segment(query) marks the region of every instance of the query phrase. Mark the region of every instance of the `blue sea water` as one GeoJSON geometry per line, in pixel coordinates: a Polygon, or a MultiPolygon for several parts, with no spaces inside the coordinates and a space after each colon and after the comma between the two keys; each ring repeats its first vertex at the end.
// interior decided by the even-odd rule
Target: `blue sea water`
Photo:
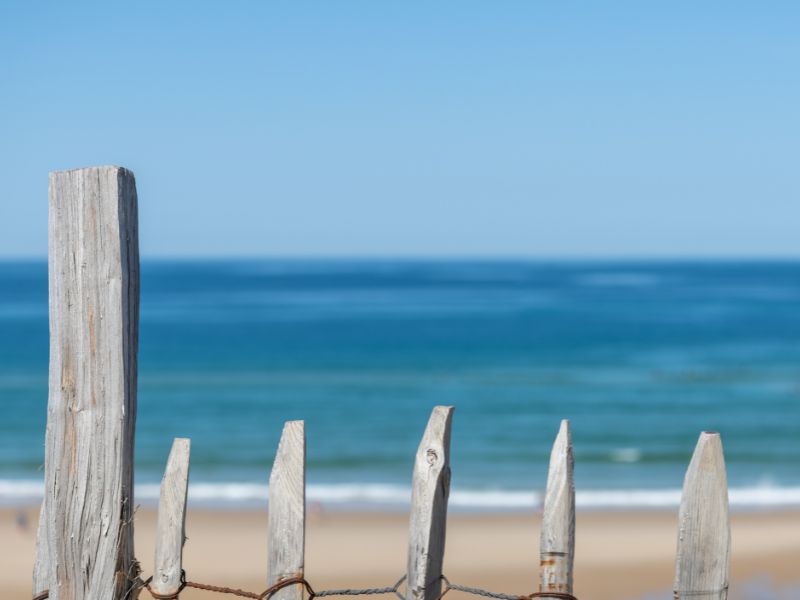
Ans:
{"type": "MultiPolygon", "coordinates": [[[[173,436],[192,437],[192,499],[214,503],[262,502],[270,466],[284,420],[306,420],[309,499],[333,505],[391,506],[405,503],[414,453],[431,408],[439,403],[456,406],[452,443],[452,505],[467,508],[525,508],[536,504],[545,482],[549,450],[561,418],[572,420],[578,506],[670,506],[677,503],[684,472],[700,430],[716,430],[722,433],[733,506],[800,505],[800,262],[599,262],[306,260],[198,261],[142,261],[139,400],[136,446],[137,495],[145,501],[154,497],[173,436]]],[[[48,345],[47,268],[45,262],[0,262],[0,503],[35,499],[40,493],[47,396],[48,345]]]]}

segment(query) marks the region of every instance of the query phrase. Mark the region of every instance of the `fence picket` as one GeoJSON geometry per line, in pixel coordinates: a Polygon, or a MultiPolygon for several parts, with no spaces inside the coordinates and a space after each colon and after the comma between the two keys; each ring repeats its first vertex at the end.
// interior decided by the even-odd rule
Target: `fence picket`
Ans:
{"type": "Polygon", "coordinates": [[[182,551],[185,540],[185,519],[189,472],[190,440],[185,438],[176,438],[173,443],[161,484],[157,518],[154,569],[151,588],[159,594],[166,596],[179,593],[182,579],[182,551]]]}
{"type": "Polygon", "coordinates": [[[725,600],[727,596],[729,568],[730,532],[727,483],[722,445],[719,433],[702,432],[700,436],[686,474],[679,513],[679,526],[674,587],[674,600],[725,600]]]}
{"type": "Polygon", "coordinates": [[[34,571],[34,593],[50,590],[50,600],[61,598],[99,598],[117,600],[127,596],[136,579],[133,555],[133,441],[136,415],[139,277],[137,199],[134,176],[130,171],[116,167],[96,167],[51,173],[49,180],[49,279],[50,357],[48,415],[45,450],[45,488],[34,571]]]}
{"type": "Polygon", "coordinates": [[[574,462],[569,421],[563,419],[551,451],[540,538],[540,592],[551,592],[573,594],[573,568],[575,533],[575,495],[573,475],[574,462]]]}
{"type": "Polygon", "coordinates": [[[440,594],[446,527],[446,519],[450,482],[449,451],[453,407],[436,406],[433,410],[417,452],[413,474],[409,535],[409,544],[406,587],[408,600],[435,600],[440,594]]]}
{"type": "MultiPolygon", "coordinates": [[[[306,442],[303,421],[289,421],[284,426],[269,481],[268,546],[268,561],[267,584],[271,586],[286,579],[304,575],[305,511],[305,476],[306,442]]],[[[303,600],[303,589],[299,586],[289,586],[278,591],[273,595],[273,600],[303,600]]]]}

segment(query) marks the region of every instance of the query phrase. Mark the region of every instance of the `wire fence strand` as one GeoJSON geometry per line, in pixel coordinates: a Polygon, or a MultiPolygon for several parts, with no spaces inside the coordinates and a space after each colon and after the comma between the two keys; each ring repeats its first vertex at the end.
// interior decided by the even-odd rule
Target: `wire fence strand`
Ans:
{"type": "Polygon", "coordinates": [[[441,578],[445,585],[437,600],[441,600],[445,594],[452,590],[473,595],[502,600],[531,600],[535,598],[552,598],[558,600],[578,600],[575,596],[569,593],[561,592],[536,592],[525,595],[518,595],[495,592],[478,588],[451,583],[446,576],[442,575],[441,578]]]}
{"type": "MultiPolygon", "coordinates": [[[[186,580],[185,573],[182,573],[180,586],[176,592],[169,594],[160,594],[151,588],[152,576],[140,583],[134,592],[145,588],[154,600],[179,600],[179,595],[184,589],[189,588],[259,600],[268,600],[281,589],[295,585],[302,585],[308,594],[308,600],[320,597],[375,595],[394,594],[400,600],[407,600],[405,595],[399,591],[406,578],[402,576],[393,586],[370,588],[348,588],[324,590],[317,592],[304,577],[288,578],[279,582],[259,593],[229,587],[206,584],[186,580]]],[[[532,600],[536,598],[550,598],[558,600],[578,600],[572,594],[561,592],[537,592],[525,595],[506,594],[452,583],[442,574],[441,581],[445,584],[437,600],[441,600],[448,592],[453,591],[499,600],[532,600]]],[[[33,600],[48,600],[49,592],[45,591],[33,597],[33,600]]]]}
{"type": "Polygon", "coordinates": [[[459,591],[461,592],[484,597],[495,598],[499,600],[520,600],[526,596],[508,594],[488,591],[483,589],[465,586],[451,583],[443,574],[441,578],[445,585],[439,597],[440,600],[445,594],[451,590],[459,591]]]}

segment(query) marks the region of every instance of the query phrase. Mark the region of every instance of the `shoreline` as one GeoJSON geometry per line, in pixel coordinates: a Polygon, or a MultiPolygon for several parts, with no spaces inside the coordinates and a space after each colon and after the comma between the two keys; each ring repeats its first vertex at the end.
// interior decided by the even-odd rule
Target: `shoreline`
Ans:
{"type": "MultiPolygon", "coordinates": [[[[580,511],[576,519],[575,595],[583,600],[616,600],[671,597],[677,529],[677,511],[580,511]]],[[[392,586],[405,570],[408,513],[317,511],[310,508],[307,515],[306,577],[316,590],[344,587],[392,586]]],[[[526,594],[538,588],[539,514],[497,513],[450,514],[448,522],[444,573],[455,583],[507,593],[526,594]]],[[[265,587],[267,511],[220,511],[193,508],[187,514],[184,566],[189,580],[259,591],[265,587]]],[[[738,513],[732,514],[731,588],[756,585],[800,588],[800,573],[795,566],[800,555],[800,510],[738,513]]],[[[0,579],[0,597],[29,597],[38,508],[15,509],[1,508],[0,513],[0,538],[4,541],[1,558],[5,572],[0,579]],[[20,513],[27,516],[27,529],[23,531],[17,522],[20,513]]],[[[151,573],[156,511],[141,507],[135,515],[135,551],[145,576],[151,573]]],[[[181,595],[182,600],[214,598],[206,592],[187,589],[181,595]]],[[[448,598],[467,598],[463,594],[451,591],[448,598]]]]}
{"type": "MultiPolygon", "coordinates": [[[[410,499],[410,486],[394,483],[351,482],[339,484],[312,483],[307,485],[306,492],[309,507],[316,506],[331,512],[407,512],[410,499]]],[[[576,490],[576,509],[585,512],[630,512],[679,510],[682,488],[643,488],[581,488],[576,490]]],[[[523,514],[540,511],[543,498],[541,489],[452,487],[450,491],[448,509],[453,514],[488,514],[509,512],[523,514]]],[[[201,510],[261,510],[268,502],[268,486],[264,483],[249,481],[197,481],[189,484],[189,506],[201,510]]],[[[728,488],[730,512],[750,512],[800,510],[800,485],[754,485],[728,488]]],[[[0,479],[0,507],[38,506],[41,502],[43,487],[42,479],[0,479]]],[[[160,481],[141,481],[135,485],[135,503],[144,508],[156,508],[160,492],[160,481]]]]}

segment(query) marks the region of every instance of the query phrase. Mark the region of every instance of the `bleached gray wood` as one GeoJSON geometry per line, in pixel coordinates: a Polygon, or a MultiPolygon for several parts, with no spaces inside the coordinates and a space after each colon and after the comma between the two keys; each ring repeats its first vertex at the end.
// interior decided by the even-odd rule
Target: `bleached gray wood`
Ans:
{"type": "Polygon", "coordinates": [[[725,600],[727,596],[729,569],[730,533],[726,472],[721,439],[718,433],[703,432],[699,439],[685,477],[679,515],[679,527],[674,588],[674,599],[679,600],[725,600]]]}
{"type": "MultiPolygon", "coordinates": [[[[268,561],[267,584],[271,586],[283,580],[304,575],[305,511],[305,474],[306,444],[303,421],[289,421],[284,426],[269,480],[268,547],[268,561]]],[[[281,589],[272,597],[276,600],[303,600],[303,589],[298,584],[281,589]]]]}
{"type": "Polygon", "coordinates": [[[161,484],[157,518],[154,567],[151,588],[156,592],[163,595],[177,594],[180,589],[182,572],[182,552],[185,539],[185,520],[189,473],[190,451],[190,440],[185,438],[176,438],[173,443],[161,484]]]}
{"type": "Polygon", "coordinates": [[[39,520],[37,531],[33,577],[33,593],[34,597],[49,588],[49,575],[51,567],[51,563],[49,553],[49,546],[46,538],[47,524],[48,520],[45,513],[45,502],[43,498],[40,510],[39,520]]]}
{"type": "Polygon", "coordinates": [[[116,167],[93,167],[49,174],[49,276],[50,356],[48,413],[45,454],[45,490],[34,571],[34,593],[49,589],[51,600],[121,600],[136,579],[133,555],[133,452],[136,405],[139,292],[139,263],[135,180],[132,172],[116,167]]]}
{"type": "Polygon", "coordinates": [[[410,512],[409,541],[406,585],[407,589],[406,598],[410,600],[435,600],[440,594],[445,541],[447,508],[450,484],[449,449],[453,407],[436,406],[433,410],[417,452],[412,481],[412,494],[410,512]]]}
{"type": "Polygon", "coordinates": [[[551,452],[542,521],[540,544],[540,592],[555,592],[572,594],[573,586],[573,569],[575,534],[575,495],[573,475],[574,462],[569,421],[563,419],[551,452]]]}

